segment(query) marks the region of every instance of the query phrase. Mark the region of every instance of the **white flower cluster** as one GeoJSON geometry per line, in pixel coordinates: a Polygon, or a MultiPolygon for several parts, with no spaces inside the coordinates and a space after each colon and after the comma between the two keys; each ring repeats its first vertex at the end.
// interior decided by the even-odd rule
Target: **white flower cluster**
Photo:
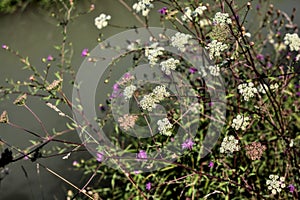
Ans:
{"type": "MultiPolygon", "coordinates": [[[[263,83],[264,84],[260,84],[258,88],[258,91],[263,94],[267,94],[266,93],[265,89],[268,90],[268,86],[267,85],[263,83]]],[[[273,92],[277,90],[279,87],[278,83],[273,83],[275,84],[270,84],[270,88],[273,92]]]]}
{"type": "Polygon", "coordinates": [[[108,24],[108,20],[112,19],[111,18],[111,16],[109,15],[107,15],[103,13],[98,16],[100,17],[96,17],[95,20],[95,24],[98,29],[101,29],[107,26],[108,24]]]}
{"type": "Polygon", "coordinates": [[[211,75],[214,76],[219,76],[220,74],[220,67],[216,65],[213,66],[213,65],[209,66],[208,67],[208,68],[210,72],[211,75]]]}
{"type": "Polygon", "coordinates": [[[158,43],[154,43],[152,44],[148,47],[145,48],[145,55],[148,59],[149,60],[149,64],[152,66],[156,64],[159,59],[158,56],[163,55],[163,51],[166,50],[162,47],[158,47],[158,43]]]}
{"type": "Polygon", "coordinates": [[[175,70],[176,69],[176,65],[180,63],[180,61],[176,59],[172,58],[169,59],[160,63],[161,67],[161,69],[166,75],[170,75],[171,74],[171,70],[175,70]]]}
{"type": "Polygon", "coordinates": [[[239,84],[238,89],[239,89],[239,93],[243,96],[245,101],[249,101],[250,98],[254,97],[254,93],[255,95],[258,91],[257,92],[257,88],[255,88],[253,83],[251,82],[250,81],[247,85],[247,83],[239,84]]]}
{"type": "Polygon", "coordinates": [[[158,129],[160,133],[160,134],[164,135],[169,136],[172,134],[172,131],[170,130],[173,126],[169,121],[167,118],[163,118],[162,120],[158,120],[157,125],[158,125],[158,129]]]}
{"type": "Polygon", "coordinates": [[[235,139],[234,136],[230,135],[232,136],[228,136],[224,138],[221,144],[220,151],[220,153],[233,153],[235,151],[239,151],[240,148],[238,144],[238,140],[235,139]]]}
{"type": "Polygon", "coordinates": [[[137,50],[141,43],[141,40],[139,39],[136,40],[131,42],[130,43],[127,47],[128,50],[130,51],[137,50]]]}
{"type": "Polygon", "coordinates": [[[136,90],[136,86],[132,85],[128,85],[130,86],[125,87],[124,92],[125,93],[123,93],[126,100],[130,99],[135,91],[136,90]]]}
{"type": "Polygon", "coordinates": [[[194,17],[198,16],[196,15],[202,16],[205,10],[207,10],[207,7],[205,6],[198,6],[193,12],[190,7],[186,7],[184,10],[184,15],[182,16],[181,17],[182,20],[186,22],[187,21],[191,21],[194,17]]]}
{"type": "Polygon", "coordinates": [[[139,0],[139,1],[132,6],[132,7],[137,13],[142,12],[143,17],[144,16],[148,16],[149,12],[150,12],[150,8],[153,8],[153,4],[151,2],[154,0],[139,0]]]}
{"type": "Polygon", "coordinates": [[[177,32],[174,37],[173,35],[171,38],[171,46],[176,47],[181,51],[184,52],[186,50],[185,45],[188,44],[188,40],[192,38],[192,36],[191,35],[178,32],[177,32]]]}
{"type": "Polygon", "coordinates": [[[250,118],[248,116],[244,116],[244,115],[239,114],[236,116],[237,117],[233,119],[233,122],[231,126],[233,128],[236,130],[239,130],[240,129],[244,131],[250,123],[249,120],[250,122],[250,118]]]}
{"type": "Polygon", "coordinates": [[[281,192],[282,188],[285,188],[286,187],[285,182],[284,184],[285,179],[284,177],[280,177],[280,179],[278,175],[270,175],[269,178],[271,180],[267,180],[266,183],[268,187],[268,190],[271,190],[274,195],[278,192],[279,193],[281,192]]]}
{"type": "Polygon", "coordinates": [[[170,93],[166,91],[166,89],[164,85],[162,86],[158,86],[154,89],[152,93],[149,94],[144,96],[142,100],[140,102],[140,106],[145,110],[152,111],[153,108],[155,108],[156,104],[163,100],[165,97],[169,97],[170,95],[170,93]]]}
{"type": "Polygon", "coordinates": [[[222,25],[231,24],[232,22],[230,18],[229,19],[229,15],[230,14],[226,13],[217,12],[214,17],[213,19],[213,23],[216,24],[222,25]]]}
{"type": "Polygon", "coordinates": [[[295,33],[292,34],[288,33],[287,33],[284,38],[284,43],[285,45],[289,45],[291,51],[299,51],[300,47],[300,40],[299,36],[295,33]]]}
{"type": "Polygon", "coordinates": [[[209,49],[209,55],[210,59],[212,59],[220,56],[222,54],[220,53],[224,51],[230,47],[226,44],[223,44],[223,43],[216,40],[212,40],[211,43],[209,43],[206,48],[207,49],[209,49]]]}

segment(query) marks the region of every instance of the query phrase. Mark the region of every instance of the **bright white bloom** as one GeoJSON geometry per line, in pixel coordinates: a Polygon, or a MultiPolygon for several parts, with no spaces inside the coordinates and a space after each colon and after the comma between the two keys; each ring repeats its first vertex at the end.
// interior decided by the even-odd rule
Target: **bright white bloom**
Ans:
{"type": "Polygon", "coordinates": [[[271,84],[270,87],[271,90],[276,91],[279,87],[278,83],[274,83],[276,84],[271,84]]]}
{"type": "Polygon", "coordinates": [[[300,47],[300,39],[298,35],[299,34],[293,33],[294,34],[287,33],[284,38],[284,43],[285,45],[289,45],[291,51],[299,51],[300,47]]]}
{"type": "Polygon", "coordinates": [[[250,118],[247,116],[242,115],[239,114],[236,116],[237,117],[233,119],[233,122],[231,126],[233,128],[236,130],[242,129],[241,130],[245,131],[247,127],[250,123],[249,120],[250,122],[250,118]]]}
{"type": "Polygon", "coordinates": [[[221,25],[231,24],[232,22],[230,18],[229,19],[229,15],[228,13],[224,13],[218,12],[214,15],[216,16],[213,18],[213,23],[221,25]]]}
{"type": "Polygon", "coordinates": [[[268,88],[266,84],[260,84],[258,88],[258,91],[263,94],[266,94],[265,88],[267,91],[268,88]]]}
{"type": "Polygon", "coordinates": [[[181,19],[186,22],[187,21],[192,20],[192,12],[191,8],[187,7],[184,9],[184,15],[181,16],[181,19]]]}
{"type": "Polygon", "coordinates": [[[297,62],[300,60],[300,54],[296,54],[298,55],[295,57],[295,59],[297,62]]]}
{"type": "Polygon", "coordinates": [[[170,75],[171,74],[171,70],[175,70],[176,69],[176,65],[180,63],[180,61],[176,59],[172,58],[169,59],[160,63],[161,67],[161,69],[166,75],[170,75]]]}
{"type": "Polygon", "coordinates": [[[132,85],[127,86],[124,90],[124,93],[123,93],[126,100],[130,99],[135,91],[136,90],[136,86],[132,85]]]}
{"type": "Polygon", "coordinates": [[[165,118],[161,120],[158,120],[157,125],[158,125],[158,129],[160,133],[160,134],[164,135],[169,136],[172,134],[172,131],[170,130],[173,126],[169,121],[167,118],[165,118]]]}
{"type": "Polygon", "coordinates": [[[201,19],[199,22],[201,28],[205,27],[206,26],[211,25],[211,21],[207,19],[201,19]]]}
{"type": "Polygon", "coordinates": [[[162,86],[156,86],[153,91],[153,92],[149,94],[144,96],[142,100],[140,101],[140,105],[144,111],[145,110],[152,111],[156,106],[156,104],[163,100],[164,100],[165,97],[169,97],[170,95],[170,93],[166,91],[166,89],[164,85],[162,86]]]}
{"type": "Polygon", "coordinates": [[[235,139],[234,136],[230,135],[231,136],[226,136],[223,140],[221,144],[220,151],[220,153],[233,153],[235,151],[239,151],[240,148],[238,144],[238,140],[235,139]]]}
{"type": "Polygon", "coordinates": [[[96,17],[95,20],[95,24],[98,29],[101,29],[107,26],[108,24],[108,20],[112,19],[111,18],[111,16],[109,15],[107,15],[103,13],[98,16],[100,17],[96,17]]]}
{"type": "Polygon", "coordinates": [[[226,44],[223,44],[223,43],[216,40],[212,40],[211,43],[208,44],[206,48],[209,49],[209,55],[210,59],[212,59],[220,56],[222,54],[220,53],[224,51],[230,47],[226,44]]]}
{"type": "Polygon", "coordinates": [[[187,49],[185,49],[185,45],[188,44],[188,40],[192,38],[192,36],[191,35],[178,32],[177,32],[174,37],[173,35],[171,38],[171,46],[176,47],[181,51],[183,52],[187,49]]]}
{"type": "Polygon", "coordinates": [[[153,4],[151,2],[154,0],[139,0],[138,2],[134,4],[132,8],[137,12],[137,13],[142,12],[143,17],[144,16],[148,16],[149,12],[150,12],[150,8],[154,7],[153,6],[153,4]]]}
{"type": "Polygon", "coordinates": [[[155,99],[159,101],[165,100],[164,99],[165,97],[169,97],[170,95],[171,94],[167,91],[165,86],[163,85],[161,86],[156,86],[153,91],[152,94],[155,99]]]}
{"type": "Polygon", "coordinates": [[[210,65],[212,66],[208,66],[208,68],[210,72],[211,75],[214,76],[219,76],[220,74],[220,67],[219,67],[215,65],[214,66],[210,65]]]}
{"type": "Polygon", "coordinates": [[[280,193],[283,187],[284,188],[286,187],[285,182],[284,184],[285,179],[284,177],[280,177],[280,179],[278,175],[270,175],[269,178],[271,180],[267,180],[266,183],[268,187],[268,190],[271,190],[272,194],[274,194],[274,196],[277,192],[280,193]]]}
{"type": "Polygon", "coordinates": [[[245,101],[249,101],[250,98],[254,97],[254,95],[258,92],[256,88],[255,88],[253,83],[251,82],[247,83],[249,84],[245,83],[241,84],[238,86],[239,92],[244,98],[245,101]]]}
{"type": "Polygon", "coordinates": [[[158,47],[158,43],[153,43],[153,44],[149,46],[151,47],[146,47],[145,50],[145,55],[148,59],[149,60],[149,64],[152,66],[156,64],[159,59],[158,56],[163,55],[163,51],[166,50],[162,47],[158,47]]]}
{"type": "Polygon", "coordinates": [[[200,6],[196,8],[194,12],[200,16],[202,16],[205,10],[207,10],[207,7],[205,6],[200,6]]]}
{"type": "Polygon", "coordinates": [[[139,39],[136,40],[131,42],[130,43],[127,47],[128,50],[130,51],[137,50],[141,43],[141,40],[139,39]]]}

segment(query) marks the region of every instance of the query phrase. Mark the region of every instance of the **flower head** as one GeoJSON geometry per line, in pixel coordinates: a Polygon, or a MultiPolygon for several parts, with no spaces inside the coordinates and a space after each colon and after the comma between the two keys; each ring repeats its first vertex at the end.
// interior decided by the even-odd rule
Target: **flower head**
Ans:
{"type": "Polygon", "coordinates": [[[102,162],[104,158],[104,157],[103,153],[98,152],[96,155],[96,159],[98,162],[102,162]]]}
{"type": "Polygon", "coordinates": [[[3,49],[7,50],[8,48],[8,46],[4,44],[2,46],[3,49]]]}
{"type": "Polygon", "coordinates": [[[291,184],[288,186],[290,192],[292,192],[292,194],[295,190],[295,186],[291,184]]]}
{"type": "Polygon", "coordinates": [[[243,114],[239,114],[236,116],[237,117],[233,119],[233,122],[231,126],[233,128],[236,130],[242,129],[241,130],[245,131],[247,127],[250,123],[249,120],[250,122],[250,118],[247,116],[241,115],[243,114]]]}
{"type": "Polygon", "coordinates": [[[285,182],[284,184],[285,179],[284,177],[280,177],[280,179],[278,175],[270,175],[269,178],[271,180],[267,180],[266,183],[268,187],[268,190],[271,190],[272,194],[274,194],[274,196],[277,192],[279,193],[282,189],[286,187],[285,182]]]}
{"type": "Polygon", "coordinates": [[[8,121],[8,116],[7,111],[3,111],[0,117],[0,123],[7,123],[8,121]]]}
{"type": "Polygon", "coordinates": [[[171,46],[176,47],[181,51],[184,52],[186,50],[185,45],[187,45],[189,43],[189,39],[193,38],[192,37],[191,35],[178,32],[177,32],[174,37],[173,35],[171,38],[171,46]]]}
{"type": "Polygon", "coordinates": [[[125,130],[127,131],[128,130],[131,128],[133,128],[137,119],[138,119],[138,116],[136,115],[131,115],[125,114],[124,116],[119,118],[118,121],[120,123],[120,127],[121,127],[125,130]]]}
{"type": "Polygon", "coordinates": [[[109,15],[107,15],[103,13],[98,16],[100,17],[96,17],[95,20],[95,24],[98,29],[101,29],[107,26],[108,24],[108,20],[112,19],[111,18],[111,16],[109,15]]]}
{"type": "Polygon", "coordinates": [[[175,70],[177,65],[178,65],[180,61],[176,59],[173,58],[169,58],[169,59],[160,63],[161,69],[166,75],[170,75],[171,74],[171,70],[175,70]]]}
{"type": "Polygon", "coordinates": [[[140,159],[147,159],[147,155],[146,151],[142,150],[141,149],[137,155],[137,158],[140,159]]]}
{"type": "Polygon", "coordinates": [[[212,161],[210,161],[208,167],[213,168],[214,164],[212,161]]]}
{"type": "Polygon", "coordinates": [[[185,140],[182,144],[182,149],[187,149],[192,150],[192,148],[194,144],[193,140],[189,138],[190,139],[185,140]]]}
{"type": "Polygon", "coordinates": [[[192,67],[189,68],[189,73],[193,74],[197,72],[198,70],[196,68],[192,67]]]}
{"type": "Polygon", "coordinates": [[[253,142],[249,145],[247,145],[245,146],[246,152],[246,154],[249,158],[253,160],[260,159],[260,158],[265,150],[266,150],[266,146],[265,145],[261,145],[261,143],[259,142],[253,142]]]}
{"type": "Polygon", "coordinates": [[[230,136],[225,137],[222,142],[221,145],[220,149],[220,153],[233,153],[235,151],[239,151],[240,148],[238,144],[238,140],[235,139],[234,136],[230,135],[230,136]]]}
{"type": "Polygon", "coordinates": [[[162,120],[158,120],[157,125],[158,125],[158,129],[160,133],[160,134],[164,135],[169,136],[172,134],[172,131],[170,130],[173,126],[169,121],[167,118],[163,118],[162,120]]]}
{"type": "Polygon", "coordinates": [[[89,50],[86,48],[82,50],[81,55],[82,57],[86,57],[89,56],[89,50]]]}
{"type": "Polygon", "coordinates": [[[25,104],[27,98],[27,94],[26,93],[24,94],[19,96],[13,103],[17,105],[22,106],[25,104]]]}
{"type": "Polygon", "coordinates": [[[145,185],[146,189],[147,190],[149,191],[151,188],[151,182],[146,183],[146,187],[145,185]]]}
{"type": "Polygon", "coordinates": [[[163,15],[166,15],[168,10],[168,8],[166,7],[164,7],[160,9],[159,8],[158,12],[163,15]]]}
{"type": "Polygon", "coordinates": [[[48,61],[53,61],[54,59],[52,55],[48,55],[47,60],[48,61]]]}
{"type": "Polygon", "coordinates": [[[136,89],[137,89],[136,86],[132,85],[130,85],[125,88],[123,93],[125,97],[125,100],[129,100],[132,96],[136,89]]]}
{"type": "Polygon", "coordinates": [[[289,45],[291,51],[299,51],[300,47],[300,39],[297,33],[292,33],[294,34],[287,33],[284,38],[284,43],[285,45],[289,45]]]}

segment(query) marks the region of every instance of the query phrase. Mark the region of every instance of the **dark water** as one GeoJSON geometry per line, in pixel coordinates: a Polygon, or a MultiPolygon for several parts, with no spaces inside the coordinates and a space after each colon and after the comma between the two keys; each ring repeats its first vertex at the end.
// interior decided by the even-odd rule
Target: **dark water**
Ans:
{"type": "MultiPolygon", "coordinates": [[[[19,51],[22,55],[29,57],[31,62],[39,69],[44,67],[41,61],[41,57],[46,57],[50,54],[58,59],[58,54],[53,48],[54,45],[58,45],[62,39],[60,27],[56,26],[57,22],[51,18],[46,11],[32,7],[23,12],[19,12],[12,15],[0,16],[0,44],[6,44],[12,48],[19,51]]],[[[27,160],[22,161],[9,165],[9,175],[4,178],[0,183],[0,200],[23,199],[65,199],[66,190],[72,188],[58,178],[41,168],[37,169],[37,165],[27,160]],[[28,177],[26,177],[23,169],[25,169],[28,177]]],[[[94,18],[103,12],[112,15],[111,24],[127,26],[132,26],[138,23],[126,9],[115,0],[102,0],[95,3],[96,8],[94,12],[80,17],[70,24],[69,29],[70,33],[68,41],[72,41],[74,49],[74,56],[72,62],[76,70],[84,59],[80,55],[82,49],[86,48],[93,49],[96,45],[99,32],[94,25],[94,18]]],[[[70,156],[69,160],[63,160],[62,157],[55,157],[42,160],[39,161],[79,187],[83,187],[82,172],[73,172],[67,169],[71,169],[73,160],[77,160],[90,157],[89,153],[79,153],[70,156]]],[[[4,79],[8,77],[18,80],[27,80],[31,74],[26,71],[21,71],[22,64],[12,55],[2,50],[0,52],[0,85],[5,83],[4,79]]],[[[17,107],[12,104],[14,98],[0,103],[0,113],[4,109],[8,111],[10,120],[15,123],[24,126],[33,131],[40,133],[41,129],[39,125],[34,118],[28,111],[21,107],[17,107]]],[[[28,102],[28,104],[40,118],[44,121],[49,132],[54,128],[57,130],[63,130],[65,126],[65,122],[58,115],[43,104],[37,98],[28,102]]],[[[0,124],[0,137],[14,146],[22,149],[30,145],[29,141],[35,138],[22,131],[0,124]]],[[[300,10],[299,0],[274,0],[274,5],[289,13],[294,6],[300,10]]],[[[104,28],[101,32],[107,37],[123,31],[125,29],[113,28],[104,28]]],[[[65,136],[68,140],[80,142],[76,132],[70,132],[65,136]]],[[[79,5],[81,10],[87,9],[89,5],[86,0],[79,5]]],[[[158,15],[149,23],[153,26],[158,25],[158,15]]],[[[71,99],[71,88],[66,88],[67,94],[71,99]]],[[[296,20],[300,25],[300,12],[296,20]]],[[[135,1],[126,1],[131,5],[135,1]]],[[[251,26],[255,28],[255,21],[251,26]]],[[[159,9],[158,5],[154,10],[159,9]]]]}

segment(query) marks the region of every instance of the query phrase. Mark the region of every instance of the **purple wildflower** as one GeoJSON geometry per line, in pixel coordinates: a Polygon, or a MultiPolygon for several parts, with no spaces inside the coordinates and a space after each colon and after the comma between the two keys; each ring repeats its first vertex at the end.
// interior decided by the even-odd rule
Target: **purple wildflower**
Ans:
{"type": "Polygon", "coordinates": [[[194,145],[194,141],[193,143],[192,139],[188,138],[190,139],[188,139],[183,143],[182,144],[182,149],[187,149],[191,150],[193,145],[194,145]]]}
{"type": "Polygon", "coordinates": [[[213,168],[214,164],[212,161],[210,161],[208,167],[213,168]]]}
{"type": "Polygon", "coordinates": [[[270,68],[273,66],[271,62],[267,62],[267,67],[270,68]]]}
{"type": "Polygon", "coordinates": [[[117,94],[119,90],[119,84],[117,83],[116,82],[113,86],[113,91],[110,97],[112,100],[112,98],[116,98],[117,96],[117,94]]]}
{"type": "Polygon", "coordinates": [[[96,159],[98,162],[102,162],[104,157],[103,153],[99,153],[99,151],[96,155],[96,159]]]}
{"type": "Polygon", "coordinates": [[[198,70],[196,68],[192,67],[190,69],[189,67],[189,72],[192,74],[196,73],[198,70]]]}
{"type": "Polygon", "coordinates": [[[3,43],[2,48],[7,50],[8,48],[8,46],[4,44],[3,43]]]}
{"type": "Polygon", "coordinates": [[[300,98],[300,92],[296,92],[296,96],[299,96],[300,98]]]}
{"type": "Polygon", "coordinates": [[[166,15],[168,10],[168,8],[166,7],[164,7],[160,9],[159,8],[158,12],[163,15],[166,15]]]}
{"type": "Polygon", "coordinates": [[[79,165],[78,161],[73,161],[72,165],[75,166],[79,166],[79,165]]]}
{"type": "Polygon", "coordinates": [[[264,59],[264,55],[262,54],[257,54],[256,58],[261,61],[265,60],[264,59]]]}
{"type": "Polygon", "coordinates": [[[291,184],[288,186],[290,192],[292,192],[292,194],[295,190],[295,186],[291,184]]]}
{"type": "Polygon", "coordinates": [[[147,182],[149,183],[146,183],[146,189],[149,191],[151,188],[151,182],[147,182]]]}
{"type": "Polygon", "coordinates": [[[147,155],[145,151],[144,150],[140,150],[138,154],[137,153],[137,158],[140,159],[147,159],[147,155]]]}
{"type": "Polygon", "coordinates": [[[82,57],[85,57],[89,55],[89,51],[86,47],[85,50],[84,48],[81,54],[82,57]]]}
{"type": "Polygon", "coordinates": [[[47,60],[48,61],[53,61],[55,59],[51,56],[53,55],[48,55],[47,60]]]}

